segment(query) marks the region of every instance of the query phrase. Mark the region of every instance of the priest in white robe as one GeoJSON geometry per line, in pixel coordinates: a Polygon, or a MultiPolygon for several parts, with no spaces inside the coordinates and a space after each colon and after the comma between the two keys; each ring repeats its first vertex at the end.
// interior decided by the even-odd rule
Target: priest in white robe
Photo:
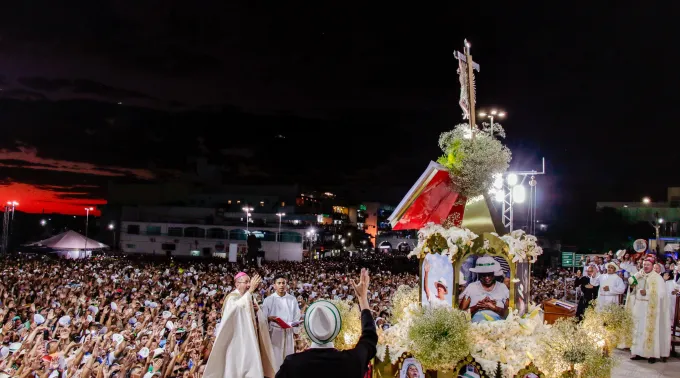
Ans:
{"type": "Polygon", "coordinates": [[[596,311],[602,311],[607,305],[614,304],[620,304],[620,295],[624,294],[626,290],[626,285],[617,273],[618,267],[613,263],[611,262],[606,264],[607,272],[590,279],[590,284],[593,286],[599,286],[596,311]]]}
{"type": "Polygon", "coordinates": [[[265,298],[262,306],[264,314],[267,318],[269,322],[269,331],[271,339],[274,356],[274,366],[278,369],[285,359],[285,357],[295,352],[294,334],[299,333],[299,326],[301,318],[301,312],[296,298],[286,292],[287,288],[287,279],[282,276],[276,276],[274,280],[275,293],[265,298]],[[279,320],[293,328],[284,328],[276,321],[279,320]]]}
{"type": "Polygon", "coordinates": [[[235,277],[236,290],[227,295],[223,309],[221,321],[217,328],[217,336],[205,368],[204,378],[274,378],[277,370],[273,363],[273,354],[266,319],[253,297],[253,293],[262,281],[257,274],[251,279],[246,273],[240,272],[235,277]]]}
{"type": "Polygon", "coordinates": [[[659,358],[665,363],[670,354],[670,330],[668,300],[665,283],[660,275],[653,271],[653,261],[646,259],[643,264],[643,270],[628,279],[634,293],[628,298],[633,301],[632,312],[634,320],[633,343],[631,350],[632,360],[647,359],[649,363],[655,363],[659,358]]]}

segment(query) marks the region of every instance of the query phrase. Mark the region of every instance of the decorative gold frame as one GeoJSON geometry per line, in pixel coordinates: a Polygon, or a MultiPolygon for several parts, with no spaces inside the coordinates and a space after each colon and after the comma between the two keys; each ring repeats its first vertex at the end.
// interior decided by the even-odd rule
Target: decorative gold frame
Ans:
{"type": "Polygon", "coordinates": [[[520,370],[517,374],[515,374],[514,378],[524,378],[525,375],[531,373],[535,374],[540,378],[545,378],[545,374],[543,373],[531,362],[531,363],[524,368],[520,370]]]}
{"type": "Polygon", "coordinates": [[[454,279],[455,283],[454,290],[454,307],[458,308],[459,302],[457,300],[460,294],[459,290],[460,272],[463,262],[471,255],[487,255],[501,257],[505,259],[510,267],[510,293],[509,308],[515,308],[515,282],[512,281],[516,276],[517,263],[513,263],[506,250],[506,244],[498,237],[490,233],[485,233],[476,239],[473,246],[470,251],[461,256],[454,264],[454,279]],[[486,249],[484,247],[486,241],[488,241],[488,245],[486,249]]]}
{"type": "Polygon", "coordinates": [[[478,370],[480,374],[480,378],[491,378],[483,369],[480,364],[476,361],[473,356],[469,354],[457,363],[453,371],[454,377],[458,376],[461,369],[467,365],[471,365],[475,366],[478,370]]]}

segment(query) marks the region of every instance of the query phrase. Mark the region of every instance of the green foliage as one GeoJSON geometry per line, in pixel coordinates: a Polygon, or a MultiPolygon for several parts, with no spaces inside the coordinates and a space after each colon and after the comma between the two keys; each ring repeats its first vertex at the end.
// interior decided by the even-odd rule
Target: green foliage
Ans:
{"type": "Polygon", "coordinates": [[[502,126],[496,124],[493,129],[486,127],[474,130],[474,139],[469,124],[460,124],[450,131],[440,134],[439,145],[444,154],[437,161],[449,170],[453,182],[460,193],[469,198],[484,194],[492,185],[495,174],[501,174],[507,170],[511,157],[511,151],[495,137],[504,137],[502,126]]]}
{"type": "Polygon", "coordinates": [[[451,369],[457,362],[469,354],[469,341],[467,335],[469,324],[464,312],[448,307],[424,308],[421,314],[414,319],[408,335],[412,348],[412,355],[422,363],[424,369],[431,370],[446,371],[451,369]]]}

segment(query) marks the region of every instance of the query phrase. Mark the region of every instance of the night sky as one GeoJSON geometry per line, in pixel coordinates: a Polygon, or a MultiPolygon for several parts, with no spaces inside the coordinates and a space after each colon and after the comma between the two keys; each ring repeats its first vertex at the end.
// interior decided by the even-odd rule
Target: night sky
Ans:
{"type": "Polygon", "coordinates": [[[438,152],[437,135],[461,122],[457,65],[451,53],[462,48],[464,38],[471,40],[473,57],[479,64],[477,108],[501,107],[509,113],[504,125],[513,154],[512,169],[537,169],[545,156],[549,174],[539,179],[540,203],[539,217],[570,223],[593,211],[597,200],[637,200],[645,195],[664,201],[666,186],[680,185],[676,141],[679,135],[676,93],[679,82],[676,6],[624,1],[613,7],[592,3],[547,2],[524,5],[513,2],[477,2],[467,8],[457,2],[368,4],[351,2],[298,4],[288,2],[184,1],[70,1],[71,7],[56,7],[48,0],[31,0],[6,6],[0,16],[0,121],[1,200],[19,200],[23,211],[82,213],[82,206],[104,203],[107,181],[187,179],[192,159],[202,157],[219,166],[228,183],[292,183],[362,189],[376,199],[396,203],[438,152]]]}

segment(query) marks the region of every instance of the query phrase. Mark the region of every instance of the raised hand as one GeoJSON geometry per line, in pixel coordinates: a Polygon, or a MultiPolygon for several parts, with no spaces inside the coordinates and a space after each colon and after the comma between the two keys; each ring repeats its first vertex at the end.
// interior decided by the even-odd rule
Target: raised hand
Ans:
{"type": "Polygon", "coordinates": [[[250,283],[249,292],[252,293],[257,290],[258,287],[261,282],[261,277],[257,274],[255,274],[251,279],[250,283]]]}
{"type": "Polygon", "coordinates": [[[359,283],[357,284],[352,278],[351,283],[353,287],[361,309],[369,309],[368,300],[368,288],[370,283],[370,279],[369,274],[367,269],[363,268],[361,271],[359,283]]]}

